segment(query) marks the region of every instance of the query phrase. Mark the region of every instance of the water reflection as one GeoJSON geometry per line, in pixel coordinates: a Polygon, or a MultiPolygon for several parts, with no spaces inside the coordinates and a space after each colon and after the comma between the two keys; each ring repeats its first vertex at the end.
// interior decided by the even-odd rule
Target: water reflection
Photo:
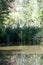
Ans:
{"type": "Polygon", "coordinates": [[[0,65],[42,65],[43,63],[43,54],[16,54],[15,52],[13,53],[14,52],[10,53],[12,52],[6,53],[8,52],[4,53],[3,52],[1,53],[0,54],[0,65]]]}

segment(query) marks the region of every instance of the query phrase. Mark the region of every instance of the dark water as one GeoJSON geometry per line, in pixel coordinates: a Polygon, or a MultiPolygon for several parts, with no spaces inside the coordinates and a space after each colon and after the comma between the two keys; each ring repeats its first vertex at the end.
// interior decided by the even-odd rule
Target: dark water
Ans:
{"type": "Polygon", "coordinates": [[[43,54],[21,54],[23,53],[19,54],[21,53],[15,53],[18,51],[0,51],[0,65],[43,65],[43,54]]]}

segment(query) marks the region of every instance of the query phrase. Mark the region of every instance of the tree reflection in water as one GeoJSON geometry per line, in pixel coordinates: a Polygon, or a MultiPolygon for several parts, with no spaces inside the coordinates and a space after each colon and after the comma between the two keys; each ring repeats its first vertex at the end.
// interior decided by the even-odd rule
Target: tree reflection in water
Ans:
{"type": "Polygon", "coordinates": [[[42,65],[43,63],[43,53],[42,55],[38,54],[26,54],[28,55],[24,54],[11,54],[13,55],[7,54],[9,55],[4,55],[1,57],[0,58],[0,65],[42,65]]]}

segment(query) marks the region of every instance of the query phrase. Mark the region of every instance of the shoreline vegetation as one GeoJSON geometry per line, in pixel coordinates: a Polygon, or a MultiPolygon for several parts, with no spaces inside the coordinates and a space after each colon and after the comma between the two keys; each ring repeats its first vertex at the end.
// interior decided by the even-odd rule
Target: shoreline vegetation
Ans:
{"type": "Polygon", "coordinates": [[[43,42],[42,38],[42,36],[43,32],[42,34],[38,33],[43,29],[37,27],[37,28],[34,27],[30,28],[32,27],[28,27],[24,26],[23,28],[20,28],[18,25],[18,27],[13,29],[11,27],[7,27],[2,35],[2,33],[1,32],[0,39],[0,46],[11,46],[15,45],[13,46],[18,45],[38,45],[42,42],[43,42]],[[41,41],[41,40],[42,40],[42,41],[41,41]]]}
{"type": "Polygon", "coordinates": [[[0,0],[0,46],[9,46],[22,45],[38,45],[43,44],[43,0],[0,0]]]}

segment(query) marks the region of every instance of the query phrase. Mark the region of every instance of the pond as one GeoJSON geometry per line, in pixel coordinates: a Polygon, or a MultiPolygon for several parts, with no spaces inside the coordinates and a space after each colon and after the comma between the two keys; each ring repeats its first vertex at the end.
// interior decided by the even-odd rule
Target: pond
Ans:
{"type": "Polygon", "coordinates": [[[16,53],[16,51],[6,51],[8,52],[4,51],[0,51],[0,65],[43,65],[43,54],[22,54],[22,52],[20,53],[16,53]]]}

